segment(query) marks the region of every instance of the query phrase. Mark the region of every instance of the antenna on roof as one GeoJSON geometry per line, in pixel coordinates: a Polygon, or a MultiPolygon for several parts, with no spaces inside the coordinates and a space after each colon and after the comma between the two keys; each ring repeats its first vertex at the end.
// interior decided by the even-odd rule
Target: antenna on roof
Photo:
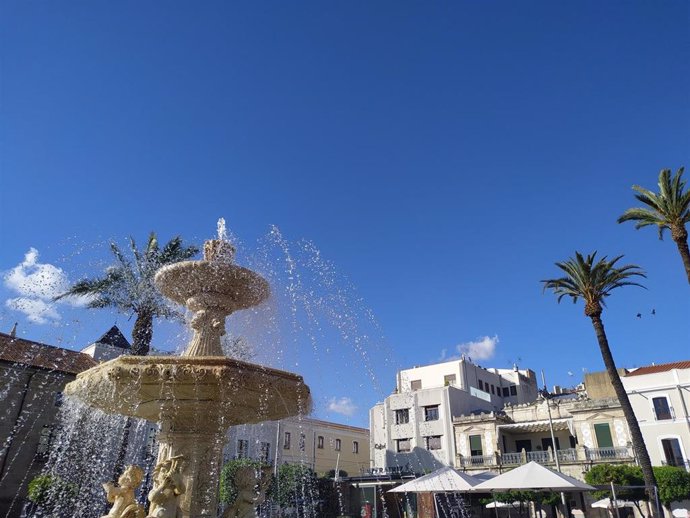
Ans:
{"type": "Polygon", "coordinates": [[[19,323],[15,322],[9,334],[12,338],[15,338],[18,324],[19,323]]]}

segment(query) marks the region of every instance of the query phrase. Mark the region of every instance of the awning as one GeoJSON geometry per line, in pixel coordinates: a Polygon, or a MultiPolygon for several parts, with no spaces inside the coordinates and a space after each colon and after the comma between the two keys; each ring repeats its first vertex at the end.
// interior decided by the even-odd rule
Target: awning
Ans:
{"type": "MultiPolygon", "coordinates": [[[[498,425],[497,428],[500,431],[510,433],[544,433],[550,431],[550,427],[549,420],[540,420],[521,423],[506,424],[498,425]]],[[[571,435],[575,436],[573,424],[571,418],[558,418],[552,420],[554,431],[568,430],[571,435]]]]}

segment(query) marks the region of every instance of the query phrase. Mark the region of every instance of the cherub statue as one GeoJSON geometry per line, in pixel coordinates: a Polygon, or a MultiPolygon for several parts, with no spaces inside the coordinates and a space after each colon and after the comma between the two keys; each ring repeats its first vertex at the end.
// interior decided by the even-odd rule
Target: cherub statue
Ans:
{"type": "Polygon", "coordinates": [[[178,513],[178,497],[185,492],[185,488],[180,471],[185,460],[184,456],[178,455],[158,463],[154,469],[154,488],[148,493],[148,499],[151,504],[148,517],[146,518],[176,518],[178,513]]]}
{"type": "Polygon", "coordinates": [[[251,466],[243,466],[237,469],[234,479],[235,487],[237,491],[237,496],[235,500],[224,512],[222,518],[256,518],[256,507],[264,502],[266,498],[266,492],[271,481],[270,472],[270,467],[261,469],[260,480],[257,480],[257,470],[251,466]]]}
{"type": "Polygon", "coordinates": [[[108,482],[103,484],[106,494],[107,501],[113,505],[108,514],[101,518],[144,518],[145,514],[143,506],[136,502],[135,493],[136,489],[142,482],[144,476],[144,472],[139,466],[131,465],[127,467],[119,478],[116,486],[113,482],[108,482]]]}

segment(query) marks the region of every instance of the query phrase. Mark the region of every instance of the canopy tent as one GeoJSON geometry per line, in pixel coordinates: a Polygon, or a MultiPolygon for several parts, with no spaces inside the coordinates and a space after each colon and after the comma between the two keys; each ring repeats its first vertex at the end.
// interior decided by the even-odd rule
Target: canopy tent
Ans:
{"type": "Polygon", "coordinates": [[[574,478],[550,469],[533,461],[476,485],[472,490],[480,492],[520,490],[525,491],[531,490],[536,491],[546,490],[555,491],[586,491],[595,490],[595,488],[574,478]]]}
{"type": "Polygon", "coordinates": [[[496,508],[515,508],[519,507],[520,503],[516,501],[511,503],[494,501],[489,503],[484,506],[489,509],[496,508]]]}
{"type": "Polygon", "coordinates": [[[443,467],[431,473],[418,478],[389,490],[389,492],[429,492],[433,493],[444,492],[470,492],[480,481],[474,477],[462,472],[458,472],[454,469],[450,467],[443,467]]]}
{"type": "MultiPolygon", "coordinates": [[[[611,499],[607,498],[602,499],[597,501],[591,504],[591,508],[614,508],[614,503],[611,499]]],[[[635,507],[635,504],[632,502],[624,500],[616,500],[617,508],[631,507],[635,507]]]]}

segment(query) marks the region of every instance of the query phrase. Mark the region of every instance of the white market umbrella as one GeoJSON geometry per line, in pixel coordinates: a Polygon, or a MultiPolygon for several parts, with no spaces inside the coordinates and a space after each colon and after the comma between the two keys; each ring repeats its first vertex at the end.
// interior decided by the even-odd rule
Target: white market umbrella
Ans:
{"type": "Polygon", "coordinates": [[[485,505],[485,507],[489,509],[496,508],[515,508],[519,507],[520,503],[521,502],[506,503],[508,502],[499,502],[495,501],[485,505]]]}
{"type": "MultiPolygon", "coordinates": [[[[591,504],[591,508],[614,508],[614,503],[611,499],[607,498],[602,499],[597,501],[591,504]]],[[[632,502],[624,500],[618,500],[617,498],[616,503],[618,508],[631,507],[635,507],[635,504],[632,502]]]]}
{"type": "Polygon", "coordinates": [[[574,478],[550,469],[533,461],[474,486],[473,490],[478,492],[505,491],[515,490],[524,491],[530,490],[535,491],[586,491],[595,490],[595,488],[574,478]]]}
{"type": "Polygon", "coordinates": [[[387,492],[429,492],[433,493],[446,492],[470,492],[479,482],[475,477],[458,471],[450,467],[443,467],[431,473],[418,478],[396,487],[387,492]]]}

